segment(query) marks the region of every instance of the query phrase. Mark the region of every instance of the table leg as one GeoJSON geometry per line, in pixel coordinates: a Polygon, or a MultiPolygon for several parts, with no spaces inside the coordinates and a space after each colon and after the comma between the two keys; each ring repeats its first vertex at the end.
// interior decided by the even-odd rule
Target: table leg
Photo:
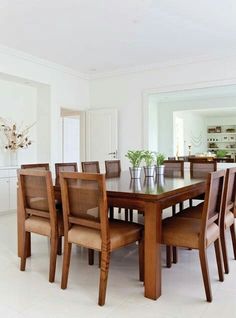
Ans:
{"type": "Polygon", "coordinates": [[[145,247],[144,251],[145,257],[144,263],[145,275],[145,297],[155,300],[161,296],[161,226],[162,222],[161,217],[162,213],[160,205],[157,203],[146,202],[145,207],[144,213],[145,227],[145,247]]]}

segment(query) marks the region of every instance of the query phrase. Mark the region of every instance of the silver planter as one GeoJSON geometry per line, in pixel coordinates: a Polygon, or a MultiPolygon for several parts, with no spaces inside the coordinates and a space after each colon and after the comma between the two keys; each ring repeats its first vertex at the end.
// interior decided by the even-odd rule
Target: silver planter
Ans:
{"type": "Polygon", "coordinates": [[[163,175],[164,174],[164,170],[165,166],[163,165],[159,166],[156,166],[156,171],[157,175],[163,175]]]}
{"type": "Polygon", "coordinates": [[[129,168],[130,172],[130,175],[132,179],[137,179],[141,178],[141,167],[131,167],[129,168]]]}
{"type": "Polygon", "coordinates": [[[144,167],[144,171],[145,177],[153,177],[154,176],[155,168],[154,166],[144,166],[143,169],[144,167]]]}

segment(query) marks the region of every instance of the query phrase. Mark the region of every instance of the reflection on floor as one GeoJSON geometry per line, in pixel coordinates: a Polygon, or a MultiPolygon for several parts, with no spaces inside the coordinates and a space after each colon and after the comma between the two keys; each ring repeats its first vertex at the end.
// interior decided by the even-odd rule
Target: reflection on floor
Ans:
{"type": "Polygon", "coordinates": [[[93,266],[87,266],[87,250],[75,247],[73,251],[69,279],[68,290],[60,290],[61,265],[62,257],[58,256],[56,282],[51,285],[48,281],[48,240],[40,236],[34,235],[32,239],[32,257],[27,262],[27,269],[24,273],[19,271],[19,260],[16,255],[16,214],[12,213],[0,216],[0,317],[9,318],[35,318],[43,318],[87,317],[91,318],[96,317],[140,317],[170,318],[185,317],[218,317],[231,318],[236,317],[235,305],[236,293],[236,262],[232,258],[231,244],[229,240],[230,274],[225,276],[225,283],[220,283],[217,279],[217,271],[213,248],[209,248],[209,257],[210,271],[213,293],[213,303],[210,304],[206,302],[197,252],[183,249],[179,250],[179,262],[170,269],[165,268],[165,252],[164,247],[162,255],[163,267],[162,296],[156,302],[143,297],[143,286],[138,280],[138,261],[137,246],[133,245],[127,248],[113,253],[111,262],[106,304],[103,308],[97,306],[99,270],[97,264],[93,266]]]}

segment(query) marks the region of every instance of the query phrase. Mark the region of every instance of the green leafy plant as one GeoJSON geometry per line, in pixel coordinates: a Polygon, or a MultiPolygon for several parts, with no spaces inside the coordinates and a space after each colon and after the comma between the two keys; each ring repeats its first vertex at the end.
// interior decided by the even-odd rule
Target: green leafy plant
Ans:
{"type": "Polygon", "coordinates": [[[164,165],[165,155],[161,153],[157,153],[156,156],[156,162],[157,166],[161,166],[164,165]]]}
{"type": "Polygon", "coordinates": [[[138,168],[140,165],[143,158],[144,151],[142,150],[128,150],[127,154],[125,155],[129,160],[133,168],[138,168]]]}
{"type": "Polygon", "coordinates": [[[227,153],[227,151],[225,150],[220,149],[218,151],[217,149],[216,156],[217,157],[219,158],[220,157],[225,157],[227,153]]]}
{"type": "Polygon", "coordinates": [[[152,152],[148,150],[147,150],[143,152],[143,158],[147,167],[151,167],[153,164],[154,158],[154,156],[153,152],[152,152]]]}

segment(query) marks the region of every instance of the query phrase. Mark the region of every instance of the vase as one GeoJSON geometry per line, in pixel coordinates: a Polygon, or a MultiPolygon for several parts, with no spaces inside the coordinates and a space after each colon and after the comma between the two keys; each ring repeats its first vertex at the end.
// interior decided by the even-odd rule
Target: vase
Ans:
{"type": "Polygon", "coordinates": [[[144,167],[144,171],[145,177],[153,177],[154,176],[155,168],[154,166],[144,166],[143,169],[144,167]]]}
{"type": "Polygon", "coordinates": [[[10,151],[10,166],[17,166],[18,164],[17,151],[12,151],[14,150],[10,151]]]}
{"type": "Polygon", "coordinates": [[[156,171],[157,175],[163,175],[164,173],[164,167],[166,166],[163,165],[158,166],[156,167],[156,171]]]}
{"type": "Polygon", "coordinates": [[[141,167],[131,167],[129,168],[130,172],[131,179],[136,179],[141,178],[141,167]]]}

